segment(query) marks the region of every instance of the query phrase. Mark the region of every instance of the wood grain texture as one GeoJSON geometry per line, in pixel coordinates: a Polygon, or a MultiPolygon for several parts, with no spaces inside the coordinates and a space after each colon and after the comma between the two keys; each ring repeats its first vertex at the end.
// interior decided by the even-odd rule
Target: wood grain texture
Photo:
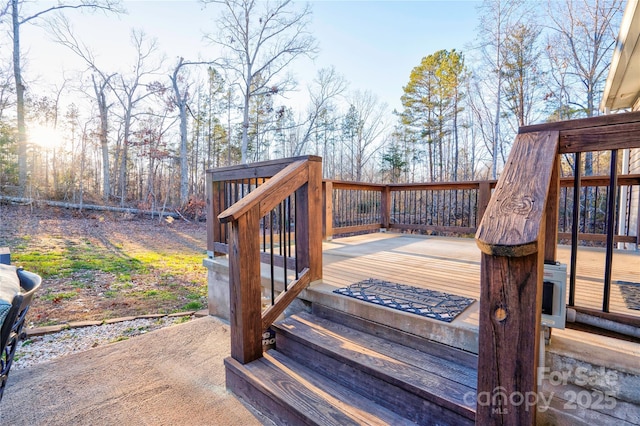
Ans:
{"type": "Polygon", "coordinates": [[[544,260],[547,262],[555,262],[556,258],[556,254],[558,227],[559,209],[560,183],[560,157],[556,155],[555,163],[553,167],[549,188],[545,213],[545,251],[544,260]]]}
{"type": "Polygon", "coordinates": [[[232,223],[230,237],[229,273],[230,301],[231,356],[241,363],[248,363],[262,356],[261,288],[260,267],[259,257],[254,255],[259,252],[259,214],[258,207],[256,206],[232,223]]]}
{"type": "Polygon", "coordinates": [[[429,225],[409,224],[391,224],[387,227],[390,229],[408,230],[429,231],[441,232],[445,233],[448,232],[462,234],[474,234],[478,229],[474,227],[448,226],[429,225]]]}
{"type": "Polygon", "coordinates": [[[367,396],[375,402],[419,424],[432,425],[453,425],[472,424],[475,416],[473,404],[466,403],[465,395],[474,389],[462,383],[474,373],[461,366],[419,352],[369,335],[358,337],[364,334],[336,324],[337,328],[327,328],[325,323],[319,324],[302,316],[290,317],[278,326],[276,348],[281,352],[357,393],[367,396]]]}
{"type": "Polygon", "coordinates": [[[383,225],[379,223],[374,224],[346,226],[337,227],[333,228],[333,234],[345,234],[361,232],[366,231],[374,231],[380,229],[383,225]]]}
{"type": "MultiPolygon", "coordinates": [[[[373,425],[415,426],[415,424],[403,417],[374,403],[368,398],[353,392],[349,389],[339,385],[323,376],[316,374],[310,369],[290,359],[277,351],[271,351],[265,355],[265,362],[270,362],[293,377],[299,377],[304,385],[308,383],[307,387],[316,391],[316,393],[322,395],[324,400],[333,407],[342,411],[360,424],[373,425]]],[[[322,425],[327,423],[317,421],[322,425]]]]}
{"type": "MultiPolygon", "coordinates": [[[[328,307],[319,303],[314,302],[312,306],[312,311],[313,315],[317,316],[348,327],[386,340],[393,343],[415,349],[426,355],[432,356],[445,361],[453,362],[474,372],[477,370],[477,355],[421,337],[411,333],[354,315],[328,307]]],[[[474,373],[474,381],[471,386],[476,387],[477,375],[474,373]]]]}
{"type": "Polygon", "coordinates": [[[537,377],[540,319],[541,283],[543,271],[543,251],[522,257],[498,257],[482,254],[479,331],[478,378],[477,390],[479,399],[476,414],[476,425],[511,425],[532,426],[536,424],[536,407],[511,402],[518,401],[517,396],[534,395],[537,391],[537,377]]]}
{"type": "Polygon", "coordinates": [[[561,131],[587,128],[592,129],[603,126],[609,126],[613,125],[640,122],[640,112],[631,112],[629,113],[613,114],[595,117],[546,123],[524,126],[519,129],[520,134],[533,132],[556,131],[561,131]]]}
{"type": "Polygon", "coordinates": [[[307,198],[308,212],[307,228],[308,238],[309,263],[310,277],[311,282],[322,279],[323,270],[322,239],[323,241],[322,230],[323,215],[322,206],[322,165],[318,162],[309,162],[308,167],[307,198]]]}
{"type": "Polygon", "coordinates": [[[227,373],[227,387],[235,393],[259,408],[261,412],[277,424],[337,426],[348,425],[360,425],[383,426],[388,425],[409,426],[413,423],[357,394],[340,385],[314,373],[303,365],[275,351],[269,351],[264,358],[248,365],[241,365],[228,358],[224,361],[227,373]]]}
{"type": "Polygon", "coordinates": [[[323,239],[328,240],[332,239],[333,233],[333,183],[330,181],[323,181],[323,206],[324,210],[323,223],[323,239]]]}
{"type": "MultiPolygon", "coordinates": [[[[410,235],[393,233],[376,233],[337,239],[330,243],[325,243],[323,282],[338,287],[343,287],[368,278],[375,278],[479,299],[480,294],[480,265],[481,253],[473,239],[410,235]]],[[[600,310],[602,303],[602,285],[604,273],[604,249],[581,247],[578,252],[576,298],[576,305],[600,310]]],[[[639,270],[640,252],[624,250],[614,252],[613,281],[640,282],[639,270]]],[[[618,285],[613,285],[612,290],[611,311],[638,318],[639,311],[628,309],[618,285]]],[[[566,264],[570,263],[570,246],[560,245],[557,249],[556,260],[566,264]]]]}
{"type": "Polygon", "coordinates": [[[596,151],[615,149],[636,148],[640,147],[640,112],[629,112],[631,113],[614,114],[575,120],[547,123],[521,127],[518,134],[523,134],[550,131],[558,131],[560,136],[559,153],[566,153],[596,151]]]}
{"type": "MultiPolygon", "coordinates": [[[[578,233],[578,240],[591,241],[606,242],[606,235],[602,234],[578,233]]],[[[614,235],[614,243],[622,242],[636,244],[640,244],[640,236],[626,236],[614,235]]],[[[571,238],[571,233],[559,233],[558,236],[563,239],[570,240],[571,238]]]]}
{"type": "Polygon", "coordinates": [[[226,244],[227,238],[227,226],[223,224],[219,221],[218,216],[224,208],[224,201],[226,197],[226,185],[221,182],[216,182],[208,181],[208,184],[211,185],[211,190],[209,194],[210,199],[207,200],[208,213],[207,228],[211,239],[212,238],[214,255],[221,255],[225,253],[217,251],[214,249],[218,244],[222,243],[226,244]]]}
{"type": "Polygon", "coordinates": [[[391,205],[391,199],[390,188],[387,186],[381,193],[380,213],[381,221],[381,228],[388,228],[390,223],[391,205]]]}
{"type": "Polygon", "coordinates": [[[210,170],[212,173],[212,181],[223,181],[249,179],[262,178],[270,178],[288,166],[292,162],[298,161],[321,162],[321,158],[316,156],[302,156],[298,157],[288,158],[253,163],[222,167],[210,170]]]}
{"type": "Polygon", "coordinates": [[[568,153],[611,150],[616,149],[636,148],[640,147],[640,122],[635,122],[602,127],[560,131],[560,138],[559,153],[568,153]]]}
{"type": "Polygon", "coordinates": [[[480,183],[478,194],[477,207],[477,224],[481,223],[482,219],[484,216],[489,203],[491,198],[491,192],[492,186],[490,181],[485,181],[480,183]]]}
{"type": "Polygon", "coordinates": [[[207,253],[214,253],[214,244],[215,240],[214,233],[214,227],[218,221],[213,199],[218,196],[214,190],[214,185],[212,181],[212,172],[206,172],[206,213],[207,219],[206,223],[207,239],[207,253]]]}
{"type": "Polygon", "coordinates": [[[353,182],[334,180],[329,180],[333,185],[334,189],[338,190],[362,190],[379,191],[383,189],[383,188],[388,185],[371,183],[357,182],[353,182]]]}
{"type": "MultiPolygon", "coordinates": [[[[580,183],[580,187],[597,186],[607,186],[609,183],[609,176],[581,176],[580,183]]],[[[640,175],[636,174],[631,174],[627,175],[619,175],[618,180],[619,185],[640,185],[640,175]]],[[[561,178],[561,187],[573,187],[573,177],[561,178]]]]}
{"type": "Polygon", "coordinates": [[[289,305],[309,284],[311,282],[309,268],[303,270],[298,280],[296,280],[289,285],[288,290],[283,292],[275,299],[274,304],[268,307],[262,314],[262,329],[263,331],[270,327],[274,322],[284,311],[289,305]]]}
{"type": "Polygon", "coordinates": [[[476,241],[479,247],[484,253],[502,256],[526,256],[538,250],[538,242],[544,229],[541,227],[553,168],[557,154],[558,132],[542,132],[538,133],[527,133],[517,135],[508,160],[498,182],[476,235],[476,241]]]}
{"type": "MultiPolygon", "coordinates": [[[[300,337],[305,335],[312,340],[316,340],[315,336],[321,333],[336,335],[348,342],[352,351],[357,351],[360,346],[364,352],[377,353],[390,359],[395,359],[411,368],[416,367],[417,374],[432,373],[451,381],[474,389],[477,381],[477,357],[459,350],[423,338],[421,344],[418,348],[395,341],[395,335],[387,330],[385,326],[365,320],[360,325],[366,324],[366,330],[361,330],[353,327],[359,318],[339,312],[334,312],[334,318],[328,319],[314,314],[300,313],[287,321],[287,332],[296,334],[300,337]]],[[[395,333],[403,333],[396,330],[395,333]]],[[[422,339],[412,336],[418,340],[422,339]]]]}

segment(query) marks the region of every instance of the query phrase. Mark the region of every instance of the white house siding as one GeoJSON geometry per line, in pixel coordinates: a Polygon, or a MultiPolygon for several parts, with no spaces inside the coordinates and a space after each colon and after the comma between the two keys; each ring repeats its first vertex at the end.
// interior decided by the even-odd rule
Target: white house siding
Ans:
{"type": "MultiPolygon", "coordinates": [[[[632,209],[629,222],[630,235],[638,236],[640,228],[638,221],[640,216],[640,187],[636,186],[632,194],[631,204],[630,205],[636,207],[632,209]]],[[[629,172],[632,174],[640,174],[640,149],[634,149],[630,151],[629,172]]],[[[639,249],[637,245],[635,249],[639,249]]]]}

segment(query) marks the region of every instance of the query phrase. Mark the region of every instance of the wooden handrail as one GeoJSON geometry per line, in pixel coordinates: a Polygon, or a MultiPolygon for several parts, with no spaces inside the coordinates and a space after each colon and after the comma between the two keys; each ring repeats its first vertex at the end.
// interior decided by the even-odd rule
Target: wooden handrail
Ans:
{"type": "Polygon", "coordinates": [[[614,114],[567,121],[545,123],[523,127],[519,129],[519,134],[544,131],[558,131],[560,138],[558,150],[559,154],[618,149],[635,148],[640,147],[640,112],[630,112],[632,113],[614,114]]]}
{"type": "Polygon", "coordinates": [[[557,131],[561,132],[561,137],[566,132],[570,132],[574,130],[585,129],[593,131],[600,127],[615,125],[624,125],[636,123],[640,123],[640,111],[621,114],[614,114],[578,119],[560,121],[536,124],[520,127],[518,133],[521,134],[534,132],[551,131],[557,131]]]}
{"type": "MultiPolygon", "coordinates": [[[[262,334],[309,283],[322,278],[321,207],[322,166],[320,157],[293,158],[288,166],[282,161],[256,164],[256,172],[250,166],[227,168],[222,174],[236,182],[250,182],[257,174],[261,178],[270,178],[217,216],[219,222],[230,224],[227,252],[229,256],[231,355],[234,359],[244,364],[262,357],[262,334]],[[297,279],[288,285],[284,282],[284,290],[266,310],[262,311],[261,302],[261,272],[260,263],[262,256],[260,246],[260,220],[295,192],[295,247],[296,255],[295,270],[297,279]],[[267,170],[275,172],[274,176],[263,176],[267,170]]],[[[282,262],[286,279],[287,258],[282,262]]],[[[275,260],[272,251],[270,261],[273,268],[275,260]]]]}
{"type": "Polygon", "coordinates": [[[255,163],[244,164],[229,166],[208,170],[211,175],[211,179],[215,182],[222,181],[262,178],[270,178],[286,167],[290,164],[297,161],[303,161],[322,162],[321,158],[316,156],[301,156],[296,157],[266,161],[255,163]]]}
{"type": "Polygon", "coordinates": [[[557,153],[559,133],[555,131],[518,134],[507,163],[490,200],[476,235],[477,246],[485,253],[493,256],[523,257],[538,251],[538,242],[544,229],[544,212],[551,176],[557,153]]]}
{"type": "MultiPolygon", "coordinates": [[[[558,231],[558,201],[560,188],[575,185],[569,180],[559,178],[559,154],[612,150],[612,159],[616,159],[615,150],[640,147],[640,112],[522,127],[520,129],[506,165],[476,234],[476,242],[481,251],[481,291],[479,313],[478,395],[490,395],[477,403],[476,424],[489,425],[507,424],[534,425],[536,421],[536,408],[525,405],[511,406],[512,396],[537,395],[537,376],[542,284],[544,261],[555,261],[555,248],[558,231]]],[[[612,211],[615,198],[615,185],[638,185],[638,175],[630,175],[617,178],[615,161],[611,161],[612,177],[578,177],[577,186],[608,186],[608,211],[612,211]]],[[[613,216],[609,212],[607,238],[607,253],[611,252],[613,237],[613,216]]]]}

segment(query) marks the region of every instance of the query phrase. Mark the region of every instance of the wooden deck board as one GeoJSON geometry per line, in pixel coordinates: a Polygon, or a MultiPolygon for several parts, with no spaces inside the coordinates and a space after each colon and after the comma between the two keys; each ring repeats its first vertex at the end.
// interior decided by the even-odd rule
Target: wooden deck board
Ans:
{"type": "MultiPolygon", "coordinates": [[[[480,289],[480,251],[477,247],[474,239],[408,235],[396,233],[375,233],[337,239],[323,244],[323,282],[339,287],[343,287],[368,278],[375,278],[479,299],[480,289]]],[[[578,249],[575,306],[602,309],[605,249],[582,247],[578,249]]],[[[612,280],[610,300],[610,311],[640,317],[640,310],[628,309],[623,298],[617,281],[640,283],[640,251],[629,251],[615,250],[613,257],[612,280]]],[[[565,264],[570,263],[570,246],[558,246],[557,260],[565,264]]]]}

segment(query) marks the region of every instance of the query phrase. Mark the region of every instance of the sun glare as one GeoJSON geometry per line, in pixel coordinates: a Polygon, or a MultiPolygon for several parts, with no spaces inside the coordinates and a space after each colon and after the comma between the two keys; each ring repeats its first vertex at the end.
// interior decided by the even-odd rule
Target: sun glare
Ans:
{"type": "Polygon", "coordinates": [[[29,141],[43,148],[57,148],[63,145],[63,139],[61,133],[55,129],[50,127],[39,125],[35,125],[29,127],[28,131],[29,141]]]}

